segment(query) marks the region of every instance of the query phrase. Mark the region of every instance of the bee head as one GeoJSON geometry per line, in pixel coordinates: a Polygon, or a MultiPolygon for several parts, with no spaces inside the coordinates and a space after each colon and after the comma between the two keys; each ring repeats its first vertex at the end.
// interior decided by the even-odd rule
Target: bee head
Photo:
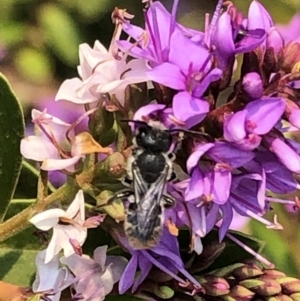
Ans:
{"type": "Polygon", "coordinates": [[[172,143],[172,135],[171,131],[166,128],[162,123],[158,121],[150,120],[148,122],[137,120],[121,120],[127,122],[131,122],[135,124],[135,136],[133,142],[138,147],[154,152],[167,152],[170,150],[172,143]]]}
{"type": "Polygon", "coordinates": [[[172,144],[172,137],[171,133],[167,130],[162,129],[158,127],[152,127],[148,125],[143,125],[139,127],[138,127],[136,132],[135,141],[138,147],[145,148],[143,149],[155,152],[168,152],[172,144]]]}

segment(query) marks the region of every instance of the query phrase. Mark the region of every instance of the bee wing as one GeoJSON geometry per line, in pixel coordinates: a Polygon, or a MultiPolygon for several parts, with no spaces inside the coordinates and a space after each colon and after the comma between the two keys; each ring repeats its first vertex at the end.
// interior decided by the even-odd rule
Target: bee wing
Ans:
{"type": "Polygon", "coordinates": [[[132,167],[133,181],[133,185],[135,196],[136,202],[139,203],[146,193],[148,189],[147,184],[143,179],[137,164],[133,164],[132,167]]]}
{"type": "Polygon", "coordinates": [[[164,190],[166,184],[169,171],[169,167],[166,163],[164,170],[163,171],[155,182],[150,186],[145,195],[145,200],[150,198],[155,201],[154,202],[159,204],[161,201],[164,190]]]}
{"type": "Polygon", "coordinates": [[[163,171],[155,182],[148,187],[144,183],[138,169],[133,167],[133,180],[135,195],[135,203],[136,209],[128,211],[127,219],[125,222],[125,231],[129,238],[130,244],[136,249],[147,249],[156,246],[160,239],[162,232],[164,220],[164,208],[161,201],[168,175],[169,167],[166,163],[163,171]]]}

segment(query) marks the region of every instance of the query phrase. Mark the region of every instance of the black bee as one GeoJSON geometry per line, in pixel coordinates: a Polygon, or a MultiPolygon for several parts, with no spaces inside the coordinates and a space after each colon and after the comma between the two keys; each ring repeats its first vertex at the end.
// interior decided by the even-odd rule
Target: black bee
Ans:
{"type": "MultiPolygon", "coordinates": [[[[147,123],[143,121],[129,120],[125,120],[128,122],[133,122],[136,127],[133,140],[133,148],[132,153],[127,162],[127,176],[123,184],[131,187],[123,190],[116,193],[108,202],[112,202],[115,199],[129,200],[124,225],[124,229],[130,244],[135,249],[147,249],[156,246],[161,238],[164,222],[164,209],[173,207],[176,201],[165,193],[166,184],[176,178],[173,168],[173,162],[176,156],[172,151],[173,138],[172,133],[193,132],[177,129],[169,130],[160,122],[151,120],[147,123]]],[[[182,135],[178,140],[182,140],[182,135]]]]}
{"type": "Polygon", "coordinates": [[[159,122],[155,121],[151,121],[148,123],[142,123],[137,127],[135,135],[133,139],[133,150],[127,164],[127,182],[132,182],[134,196],[129,204],[125,220],[124,227],[130,243],[136,249],[143,249],[155,246],[159,241],[162,233],[164,221],[164,209],[172,207],[175,203],[174,199],[165,194],[165,187],[167,182],[175,179],[175,175],[173,171],[173,161],[176,157],[171,151],[173,140],[172,133],[159,122]]]}

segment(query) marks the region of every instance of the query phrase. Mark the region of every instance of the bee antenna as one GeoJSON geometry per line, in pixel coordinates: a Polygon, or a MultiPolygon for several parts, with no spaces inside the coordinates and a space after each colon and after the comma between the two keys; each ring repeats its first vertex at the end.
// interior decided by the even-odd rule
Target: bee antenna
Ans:
{"type": "Polygon", "coordinates": [[[138,125],[144,125],[148,126],[148,125],[145,121],[135,120],[126,119],[122,119],[121,122],[125,122],[129,123],[131,122],[138,125]]]}
{"type": "Polygon", "coordinates": [[[198,131],[195,131],[183,129],[178,129],[174,128],[176,129],[170,129],[169,131],[170,133],[175,132],[175,133],[178,132],[186,133],[187,134],[198,135],[210,137],[210,135],[209,134],[198,131]]]}

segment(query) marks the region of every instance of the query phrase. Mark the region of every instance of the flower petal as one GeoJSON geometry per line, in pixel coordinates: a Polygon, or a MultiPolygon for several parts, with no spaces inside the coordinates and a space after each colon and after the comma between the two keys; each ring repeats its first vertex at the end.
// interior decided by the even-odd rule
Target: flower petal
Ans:
{"type": "Polygon", "coordinates": [[[69,206],[66,212],[66,217],[76,220],[77,222],[81,222],[83,223],[85,219],[85,214],[84,199],[84,195],[82,190],[79,190],[71,204],[69,206]]]}
{"type": "Polygon", "coordinates": [[[169,63],[163,63],[149,71],[147,71],[146,75],[148,76],[149,80],[151,80],[158,83],[170,88],[177,90],[184,90],[185,88],[185,82],[186,80],[179,67],[173,64],[169,63]]]}
{"type": "Polygon", "coordinates": [[[99,264],[102,270],[106,269],[105,268],[106,262],[107,245],[103,246],[101,246],[95,249],[93,255],[94,260],[99,264]]]}
{"type": "Polygon", "coordinates": [[[58,151],[50,141],[46,138],[39,136],[29,136],[21,140],[20,149],[22,155],[27,159],[28,159],[41,162],[48,158],[58,159],[59,157],[58,151]]]}
{"type": "Polygon", "coordinates": [[[119,256],[107,256],[105,266],[111,265],[111,271],[114,284],[115,283],[117,283],[120,279],[128,263],[128,261],[125,257],[119,256]]]}
{"type": "Polygon", "coordinates": [[[188,201],[201,197],[203,193],[203,176],[201,171],[197,168],[195,168],[192,172],[191,179],[185,191],[185,200],[188,201]]]}
{"type": "Polygon", "coordinates": [[[65,216],[65,211],[61,209],[57,208],[53,209],[50,209],[36,215],[32,217],[29,221],[37,227],[43,231],[47,231],[52,228],[58,223],[59,219],[59,217],[65,216]]]}
{"type": "Polygon", "coordinates": [[[42,170],[52,171],[66,169],[71,172],[75,171],[74,170],[74,164],[78,162],[82,157],[83,156],[75,156],[75,157],[67,159],[45,159],[42,164],[41,167],[42,170]]]}
{"type": "Polygon", "coordinates": [[[98,100],[98,98],[88,91],[81,95],[76,91],[82,87],[83,83],[79,78],[72,78],[74,79],[69,79],[64,81],[60,87],[56,95],[55,100],[55,101],[64,100],[72,102],[78,104],[82,104],[94,102],[98,100]]]}
{"type": "Polygon", "coordinates": [[[185,92],[180,92],[176,94],[173,98],[173,112],[175,117],[185,123],[185,128],[190,128],[195,125],[201,122],[204,118],[209,110],[209,103],[205,100],[193,97],[188,92],[184,91],[185,92]]]}
{"type": "Polygon", "coordinates": [[[59,261],[58,256],[54,256],[52,260],[47,264],[43,263],[45,262],[46,250],[45,250],[38,252],[38,253],[35,259],[35,264],[37,269],[37,273],[36,278],[33,284],[32,283],[32,288],[33,292],[40,292],[45,291],[51,289],[56,289],[58,288],[54,288],[54,285],[59,272],[59,261]]]}
{"type": "Polygon", "coordinates": [[[227,202],[230,193],[231,179],[231,171],[225,170],[215,170],[214,172],[213,193],[214,197],[213,201],[216,203],[221,205],[227,202]]]}
{"type": "Polygon", "coordinates": [[[284,101],[280,98],[271,97],[269,98],[263,98],[259,100],[253,101],[248,104],[245,109],[247,112],[247,120],[251,120],[251,124],[256,124],[256,128],[254,130],[255,134],[262,135],[268,133],[274,126],[278,121],[282,115],[285,109],[285,105],[284,101]]]}
{"type": "Polygon", "coordinates": [[[202,71],[209,70],[211,65],[208,59],[210,55],[207,49],[199,45],[197,45],[185,36],[182,32],[177,30],[172,34],[170,43],[170,47],[169,62],[179,67],[182,72],[187,77],[191,71],[197,72],[201,70],[202,71]],[[182,51],[182,44],[185,48],[185,51],[182,51]]]}
{"type": "Polygon", "coordinates": [[[246,136],[245,124],[247,112],[245,109],[234,114],[225,114],[224,123],[224,137],[227,141],[232,142],[239,141],[245,138],[246,136]]]}
{"type": "Polygon", "coordinates": [[[205,143],[197,145],[194,151],[189,157],[186,164],[187,164],[187,169],[189,174],[190,174],[192,170],[198,163],[198,162],[203,154],[213,147],[215,145],[212,143],[205,143]]]}
{"type": "Polygon", "coordinates": [[[223,204],[220,208],[222,212],[223,217],[222,219],[222,223],[220,227],[219,234],[219,242],[221,242],[224,238],[229,228],[233,218],[233,210],[231,205],[228,201],[227,203],[223,204]]]}
{"type": "Polygon", "coordinates": [[[135,274],[137,270],[138,258],[138,252],[134,252],[123,273],[118,285],[119,291],[120,294],[124,294],[134,283],[135,278],[135,274]]]}

